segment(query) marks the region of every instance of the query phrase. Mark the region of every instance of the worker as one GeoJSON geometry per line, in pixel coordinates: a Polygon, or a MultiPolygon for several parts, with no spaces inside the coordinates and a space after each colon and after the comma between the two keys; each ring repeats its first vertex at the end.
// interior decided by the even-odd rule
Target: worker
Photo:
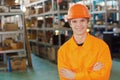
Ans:
{"type": "Polygon", "coordinates": [[[109,47],[103,40],[96,37],[87,32],[87,28],[89,20],[91,17],[91,16],[88,9],[85,5],[76,3],[69,8],[68,12],[67,19],[69,23],[71,28],[72,28],[73,33],[72,37],[61,46],[58,51],[58,70],[60,78],[60,80],[109,80],[110,76],[111,69],[112,65],[112,61],[110,52],[109,47]]]}

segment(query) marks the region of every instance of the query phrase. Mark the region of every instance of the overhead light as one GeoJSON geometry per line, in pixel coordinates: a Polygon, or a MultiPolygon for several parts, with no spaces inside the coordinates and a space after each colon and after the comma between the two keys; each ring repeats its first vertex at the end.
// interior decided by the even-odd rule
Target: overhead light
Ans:
{"type": "Polygon", "coordinates": [[[43,17],[38,17],[37,20],[43,20],[43,17]]]}
{"type": "Polygon", "coordinates": [[[15,0],[15,3],[19,3],[19,0],[15,0]]]}
{"type": "Polygon", "coordinates": [[[55,35],[59,35],[59,30],[55,30],[55,35]]]}
{"type": "Polygon", "coordinates": [[[40,5],[39,5],[34,7],[36,9],[44,7],[40,5]]]}

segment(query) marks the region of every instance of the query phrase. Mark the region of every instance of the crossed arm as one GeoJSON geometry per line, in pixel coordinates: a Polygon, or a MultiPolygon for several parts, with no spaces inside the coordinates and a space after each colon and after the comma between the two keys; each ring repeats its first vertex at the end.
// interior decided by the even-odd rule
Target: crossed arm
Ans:
{"type": "MultiPolygon", "coordinates": [[[[69,80],[74,80],[75,78],[76,73],[72,71],[65,68],[62,68],[62,70],[61,68],[59,72],[61,76],[69,80]]],[[[99,62],[96,62],[93,67],[92,69],[93,71],[97,71],[103,68],[104,66],[105,65],[99,62]]]]}

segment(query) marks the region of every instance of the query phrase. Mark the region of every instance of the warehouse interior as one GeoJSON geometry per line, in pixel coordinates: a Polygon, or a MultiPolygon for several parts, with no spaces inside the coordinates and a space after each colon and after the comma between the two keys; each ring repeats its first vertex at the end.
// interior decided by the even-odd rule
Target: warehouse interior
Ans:
{"type": "Polygon", "coordinates": [[[92,34],[92,35],[105,41],[108,45],[110,49],[112,60],[112,68],[110,78],[110,80],[119,80],[120,76],[120,68],[119,70],[120,64],[120,0],[0,0],[0,80],[32,80],[60,80],[59,78],[57,66],[57,53],[60,46],[64,44],[67,40],[69,40],[73,33],[71,28],[69,24],[66,19],[66,17],[68,10],[70,6],[75,4],[76,3],[80,3],[86,5],[88,8],[92,17],[90,18],[88,27],[87,29],[88,33],[92,34]]]}

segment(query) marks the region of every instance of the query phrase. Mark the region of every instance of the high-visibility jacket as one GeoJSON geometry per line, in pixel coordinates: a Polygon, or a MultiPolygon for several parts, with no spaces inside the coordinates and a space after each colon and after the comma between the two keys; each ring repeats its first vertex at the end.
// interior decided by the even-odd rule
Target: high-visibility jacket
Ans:
{"type": "MultiPolygon", "coordinates": [[[[82,46],[78,46],[75,42],[73,36],[64,44],[62,45],[58,51],[58,70],[59,72],[61,68],[65,68],[72,71],[76,73],[75,78],[74,80],[109,80],[112,64],[112,61],[109,48],[107,44],[104,41],[93,36],[88,33],[85,41],[83,45],[82,46]],[[93,67],[97,62],[99,62],[103,64],[103,65],[102,69],[98,70],[99,71],[95,71],[94,72],[93,67]]],[[[66,79],[59,74],[60,76],[60,80],[69,80],[67,79],[66,79]]]]}

